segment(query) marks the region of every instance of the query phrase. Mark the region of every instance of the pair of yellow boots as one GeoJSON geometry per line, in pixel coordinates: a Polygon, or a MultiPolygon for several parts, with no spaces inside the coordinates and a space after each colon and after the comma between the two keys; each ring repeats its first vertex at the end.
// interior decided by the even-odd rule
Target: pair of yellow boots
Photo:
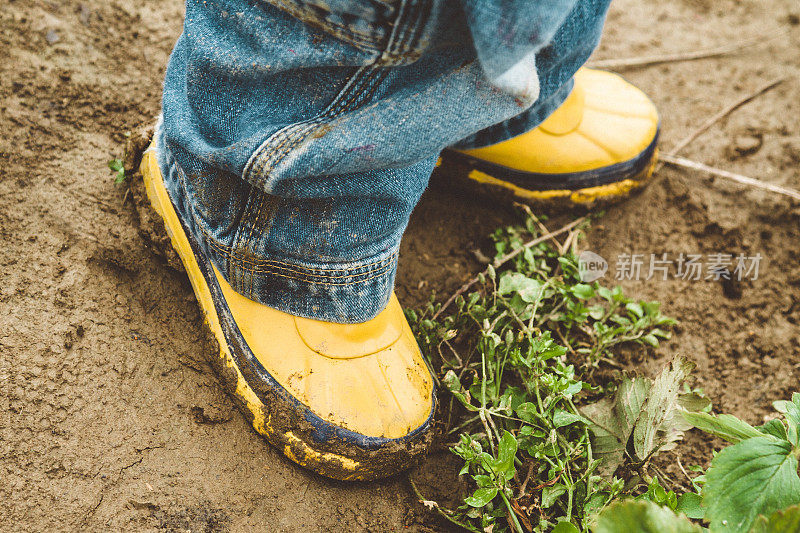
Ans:
{"type": "MultiPolygon", "coordinates": [[[[254,302],[235,292],[184,230],[164,186],[152,147],[143,157],[141,169],[149,199],[162,218],[172,243],[182,260],[208,324],[220,345],[219,361],[223,380],[255,429],[296,463],[333,479],[370,480],[385,477],[407,468],[429,445],[436,400],[433,381],[395,295],[385,310],[373,319],[362,324],[335,324],[293,316],[254,302]]],[[[561,107],[536,129],[496,145],[462,152],[449,151],[442,155],[442,163],[484,189],[527,203],[593,204],[614,201],[643,186],[652,173],[656,157],[658,115],[652,103],[643,93],[614,74],[582,68],[575,77],[575,88],[561,107]]]]}

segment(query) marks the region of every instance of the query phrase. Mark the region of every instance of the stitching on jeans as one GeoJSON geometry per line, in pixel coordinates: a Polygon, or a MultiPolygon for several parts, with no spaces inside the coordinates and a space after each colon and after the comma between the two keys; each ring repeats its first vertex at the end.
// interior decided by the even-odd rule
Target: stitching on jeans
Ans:
{"type": "MultiPolygon", "coordinates": [[[[283,149],[279,153],[277,150],[270,155],[259,168],[259,174],[263,175],[265,171],[268,173],[281,163],[286,156],[300,144],[306,140],[315,131],[327,122],[327,120],[312,125],[308,130],[297,135],[292,144],[287,147],[285,142],[282,145],[283,149]]],[[[373,95],[380,83],[385,77],[382,72],[376,70],[370,77],[370,84],[365,87],[362,91],[352,94],[347,102],[342,106],[342,112],[346,110],[360,97],[368,99],[373,95]]],[[[263,178],[259,181],[265,181],[263,178]]]]}
{"type": "Polygon", "coordinates": [[[264,152],[271,149],[275,150],[275,144],[277,140],[279,148],[289,140],[294,132],[322,120],[336,112],[341,101],[346,98],[350,93],[359,91],[361,86],[372,70],[367,67],[360,67],[353,75],[343,89],[326,108],[319,115],[290,125],[276,133],[261,144],[248,161],[245,167],[244,175],[249,175],[255,173],[260,174],[264,164],[272,158],[273,154],[263,157],[264,152]]]}
{"type": "Polygon", "coordinates": [[[267,141],[259,147],[253,167],[248,171],[248,175],[255,174],[257,178],[257,185],[261,185],[266,179],[263,174],[266,168],[274,168],[292,150],[312,133],[346,109],[361,95],[368,91],[378,72],[374,68],[368,69],[363,67],[352,76],[354,81],[339,94],[330,105],[317,116],[313,118],[293,125],[277,133],[273,142],[267,141]],[[267,150],[271,151],[265,158],[261,155],[267,150]],[[279,139],[277,146],[273,145],[279,139]],[[287,148],[288,143],[293,143],[287,148]],[[273,144],[270,148],[269,144],[273,144]]]}
{"type": "Polygon", "coordinates": [[[312,26],[316,23],[327,31],[334,30],[346,37],[350,37],[352,41],[356,42],[371,51],[379,52],[380,48],[376,47],[376,40],[374,35],[332,22],[326,19],[322,19],[313,12],[309,10],[305,11],[296,8],[278,0],[281,5],[280,8],[289,13],[296,18],[312,26]],[[307,15],[313,18],[314,22],[306,21],[304,15],[307,15]]]}
{"type": "MultiPolygon", "coordinates": [[[[247,272],[258,273],[281,272],[287,272],[292,274],[286,274],[287,277],[293,277],[296,279],[301,279],[310,283],[316,283],[317,281],[308,278],[317,278],[333,280],[339,280],[361,278],[370,279],[390,269],[393,265],[395,261],[392,261],[378,268],[357,274],[343,275],[311,275],[299,273],[287,268],[267,266],[263,267],[256,266],[252,267],[248,267],[244,265],[236,266],[247,272]],[[295,276],[290,275],[295,273],[295,276]]],[[[345,283],[337,281],[329,284],[340,284],[345,283]]],[[[393,260],[397,257],[393,255],[391,258],[393,260]]]]}
{"type": "MultiPolygon", "coordinates": [[[[278,270],[270,269],[249,269],[237,264],[233,265],[233,269],[242,270],[248,273],[252,278],[254,274],[263,274],[276,276],[308,284],[319,285],[333,287],[345,287],[368,282],[379,278],[385,273],[391,270],[395,263],[393,262],[384,266],[377,270],[366,272],[360,275],[367,275],[362,279],[355,279],[350,281],[336,282],[329,282],[307,279],[301,276],[295,276],[282,273],[278,270]]],[[[394,259],[397,254],[393,254],[389,259],[394,259]]],[[[359,275],[346,276],[350,278],[358,277],[359,275]]]]}
{"type": "MultiPolygon", "coordinates": [[[[244,213],[239,222],[239,226],[235,232],[232,244],[232,248],[238,248],[243,240],[246,247],[249,241],[243,236],[243,231],[252,230],[253,206],[258,199],[253,196],[253,191],[251,190],[244,208],[244,213]]],[[[243,293],[246,280],[241,276],[237,275],[235,278],[235,284],[243,293]]],[[[233,265],[228,261],[229,275],[233,265]]],[[[232,278],[235,276],[229,276],[232,278]]]]}
{"type": "MultiPolygon", "coordinates": [[[[255,265],[271,263],[304,269],[315,272],[345,272],[373,266],[388,260],[389,256],[383,259],[377,260],[357,267],[338,269],[318,269],[311,267],[306,267],[296,264],[273,259],[259,258],[249,258],[240,256],[230,245],[226,245],[218,241],[212,236],[201,226],[197,224],[198,227],[210,244],[214,246],[221,252],[237,261],[255,265]]],[[[397,255],[396,251],[391,255],[397,255]]]]}
{"type": "MultiPolygon", "coordinates": [[[[219,249],[219,244],[207,237],[203,240],[219,254],[234,260],[231,264],[231,270],[238,270],[250,275],[251,287],[255,274],[263,274],[274,275],[306,283],[330,286],[347,286],[366,282],[377,278],[391,270],[395,263],[397,252],[380,261],[384,264],[375,269],[359,273],[341,274],[314,274],[297,271],[287,267],[267,265],[249,267],[233,258],[230,253],[219,249]],[[320,280],[308,279],[316,277],[329,280],[342,279],[350,279],[351,281],[326,282],[320,280]],[[289,272],[296,275],[287,274],[283,272],[289,272]]],[[[244,279],[242,278],[242,289],[244,284],[244,279]]],[[[337,272],[335,269],[330,272],[337,272]]]]}
{"type": "MultiPolygon", "coordinates": [[[[256,173],[261,176],[266,165],[274,166],[275,160],[280,161],[324,122],[299,124],[282,131],[277,134],[282,137],[278,145],[274,147],[268,156],[255,163],[248,174],[256,173]],[[297,130],[297,135],[293,138],[292,134],[297,130]]],[[[374,70],[365,72],[361,79],[352,85],[350,90],[343,93],[348,99],[342,104],[337,105],[336,99],[330,110],[322,115],[334,115],[338,113],[340,108],[346,109],[361,96],[373,94],[378,82],[382,77],[378,71],[374,70]]],[[[260,211],[263,205],[263,196],[257,207],[250,207],[256,205],[248,201],[247,211],[243,221],[250,223],[249,234],[242,244],[246,247],[250,245],[254,227],[260,218],[260,211]]],[[[255,188],[251,194],[267,194],[255,188]]],[[[237,241],[235,247],[241,246],[237,241]]],[[[342,101],[341,95],[337,100],[342,101]]]]}
{"type": "MultiPolygon", "coordinates": [[[[258,178],[257,184],[261,185],[265,180],[263,176],[265,167],[274,168],[284,157],[321,124],[326,123],[345,110],[357,99],[361,96],[374,94],[375,82],[381,78],[379,69],[382,63],[387,62],[385,58],[379,58],[369,69],[363,72],[364,66],[350,79],[355,81],[334,99],[330,106],[316,117],[307,121],[296,123],[297,126],[306,125],[306,131],[298,131],[297,140],[286,150],[278,151],[286,145],[282,138],[277,148],[273,146],[272,151],[266,158],[262,157],[262,153],[282,135],[287,136],[294,133],[294,129],[290,127],[277,133],[274,139],[269,139],[261,145],[253,156],[252,166],[250,160],[245,167],[248,175],[255,173],[258,178]],[[362,86],[366,84],[368,86],[362,90],[362,86]],[[347,101],[340,103],[347,97],[347,101]]],[[[399,44],[389,41],[389,53],[403,44],[416,27],[407,29],[401,36],[399,44]]],[[[402,4],[396,24],[403,24],[405,20],[400,20],[407,12],[402,4]]]]}
{"type": "MultiPolygon", "coordinates": [[[[229,271],[233,268],[244,270],[250,272],[269,272],[270,268],[282,270],[298,274],[299,276],[282,275],[282,277],[316,283],[302,277],[316,277],[332,279],[341,279],[361,276],[369,274],[372,276],[364,280],[359,280],[355,282],[362,282],[373,278],[389,269],[399,252],[397,250],[385,258],[355,267],[340,269],[317,269],[277,260],[256,258],[257,261],[238,256],[232,247],[219,242],[205,230],[193,212],[188,210],[196,228],[203,234],[204,240],[210,247],[220,255],[235,263],[229,266],[229,271]],[[362,269],[377,266],[373,269],[358,273],[352,273],[362,269]],[[252,268],[244,267],[243,264],[252,264],[252,268]]],[[[172,157],[168,154],[170,165],[183,175],[183,170],[172,157]]],[[[348,283],[328,283],[328,285],[345,285],[348,283]]],[[[184,194],[186,194],[183,184],[179,182],[184,194]]]]}
{"type": "Polygon", "coordinates": [[[391,261],[376,269],[358,274],[343,276],[322,276],[298,275],[290,269],[278,268],[268,266],[264,268],[256,267],[250,268],[243,265],[237,265],[237,267],[249,273],[270,274],[282,273],[283,277],[291,278],[309,283],[323,283],[329,285],[344,285],[352,283],[358,283],[378,277],[392,268],[395,264],[396,254],[389,258],[391,261]],[[311,279],[311,277],[316,277],[329,281],[327,282],[311,279]],[[353,281],[345,281],[349,279],[353,281]]]}
{"type": "Polygon", "coordinates": [[[380,277],[385,271],[389,270],[388,266],[386,269],[377,272],[373,275],[364,279],[346,282],[336,283],[329,283],[321,281],[315,281],[307,280],[293,276],[283,274],[273,271],[268,271],[258,272],[261,274],[265,274],[277,276],[310,284],[334,287],[341,287],[354,285],[367,282],[380,277]]]}
{"type": "MultiPolygon", "coordinates": [[[[258,207],[254,210],[254,214],[252,222],[246,243],[249,248],[252,238],[255,227],[260,225],[260,221],[264,212],[264,205],[269,195],[257,189],[253,191],[259,194],[259,200],[258,207]]],[[[251,271],[250,280],[249,293],[252,298],[254,288],[254,275],[251,271]]],[[[263,235],[264,231],[259,232],[263,235]]]]}
{"type": "Polygon", "coordinates": [[[276,261],[272,264],[268,263],[255,263],[250,261],[242,260],[233,256],[231,252],[225,250],[220,248],[220,244],[204,235],[207,243],[210,246],[218,253],[232,260],[242,268],[248,271],[260,271],[271,268],[275,268],[295,273],[301,276],[327,278],[344,278],[353,277],[365,274],[384,267],[389,263],[393,262],[398,253],[394,252],[385,258],[362,267],[357,267],[349,269],[316,270],[312,272],[297,269],[302,269],[302,266],[276,261]],[[358,273],[354,272],[368,266],[375,268],[358,273]]]}
{"type": "Polygon", "coordinates": [[[231,250],[228,246],[218,242],[211,236],[198,224],[198,227],[201,231],[208,245],[215,249],[218,253],[238,263],[250,265],[253,265],[253,269],[266,268],[271,266],[303,275],[315,277],[320,277],[343,278],[353,276],[362,275],[357,273],[343,274],[327,274],[335,272],[340,273],[352,272],[370,267],[382,268],[386,262],[391,262],[398,255],[397,251],[382,259],[367,264],[345,269],[316,269],[278,260],[262,259],[256,261],[242,257],[238,257],[234,250],[231,250]],[[295,269],[306,269],[304,270],[293,270],[295,269]]]}

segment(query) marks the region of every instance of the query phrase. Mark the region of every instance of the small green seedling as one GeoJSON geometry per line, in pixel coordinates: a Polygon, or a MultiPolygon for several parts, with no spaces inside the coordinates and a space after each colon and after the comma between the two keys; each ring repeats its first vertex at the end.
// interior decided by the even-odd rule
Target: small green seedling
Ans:
{"type": "Polygon", "coordinates": [[[118,185],[124,182],[126,178],[124,164],[121,159],[113,159],[108,162],[108,168],[116,173],[114,183],[118,185]]]}

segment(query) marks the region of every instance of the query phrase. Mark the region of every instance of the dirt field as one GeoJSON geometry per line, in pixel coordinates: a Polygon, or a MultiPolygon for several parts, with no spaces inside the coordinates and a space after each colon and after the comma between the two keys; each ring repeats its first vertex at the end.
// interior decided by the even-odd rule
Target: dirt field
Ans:
{"type": "MultiPolygon", "coordinates": [[[[110,157],[121,155],[125,131],[149,121],[158,113],[162,72],[181,25],[182,8],[178,0],[56,2],[45,0],[4,0],[0,14],[0,234],[0,531],[182,530],[187,531],[429,531],[441,528],[413,498],[404,477],[366,486],[331,482],[300,470],[263,442],[234,410],[203,359],[204,345],[199,313],[188,282],[147,249],[137,231],[135,214],[105,167],[110,157]]],[[[759,280],[724,284],[712,281],[624,281],[623,287],[634,296],[662,301],[666,312],[682,321],[677,335],[643,366],[650,373],[668,353],[684,353],[698,363],[698,381],[719,409],[760,424],[773,402],[799,389],[800,369],[800,205],[775,195],[709,180],[697,174],[665,168],[648,191],[606,214],[583,244],[613,262],[620,253],[762,254],[759,280]]],[[[687,157],[782,185],[800,187],[800,7],[795,0],[615,0],[598,59],[704,48],[770,34],[778,38],[734,56],[625,71],[625,76],[650,93],[662,112],[663,148],[667,149],[716,111],[776,77],[788,77],[782,85],[738,111],[698,139],[684,153],[687,157]]],[[[471,253],[497,225],[515,220],[512,212],[434,185],[416,210],[401,253],[398,292],[403,305],[420,305],[433,289],[447,295],[480,266],[471,253]]],[[[676,452],[686,464],[706,462],[715,443],[692,434],[676,452]]],[[[441,452],[418,470],[419,477],[442,470],[441,452]]],[[[423,484],[432,496],[445,497],[454,486],[423,484]]]]}

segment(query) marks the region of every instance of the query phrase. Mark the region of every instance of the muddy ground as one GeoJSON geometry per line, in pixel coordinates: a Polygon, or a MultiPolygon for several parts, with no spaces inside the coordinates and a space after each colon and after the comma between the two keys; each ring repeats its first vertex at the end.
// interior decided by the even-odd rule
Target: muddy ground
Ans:
{"type": "MultiPolygon", "coordinates": [[[[4,0],[0,5],[0,448],[0,531],[184,530],[188,531],[427,531],[441,529],[414,500],[404,477],[367,485],[338,484],[301,471],[264,443],[234,410],[203,359],[204,345],[199,315],[189,283],[146,248],[137,231],[135,214],[105,167],[110,157],[121,155],[125,131],[149,121],[158,112],[161,78],[170,49],[181,28],[182,8],[179,1],[106,1],[4,0]]],[[[623,281],[629,294],[662,301],[666,312],[682,321],[675,338],[641,364],[650,373],[671,353],[684,353],[698,363],[698,381],[719,408],[759,424],[770,411],[770,403],[800,388],[800,271],[798,267],[800,207],[790,200],[665,167],[649,190],[620,207],[610,209],[582,244],[614,262],[619,254],[739,253],[763,255],[758,280],[726,285],[712,281],[623,281]]],[[[800,7],[795,0],[615,0],[598,58],[624,57],[707,47],[772,34],[776,39],[733,56],[629,70],[624,74],[650,94],[662,111],[663,148],[667,149],[716,111],[776,77],[788,77],[782,85],[743,108],[699,138],[684,152],[685,156],[782,185],[800,187],[800,7]]],[[[415,212],[401,254],[397,291],[404,305],[420,305],[433,289],[447,295],[481,266],[471,253],[496,226],[516,219],[512,211],[434,184],[415,212]]],[[[691,435],[676,451],[685,464],[706,462],[716,442],[691,435]]],[[[419,477],[442,468],[439,453],[417,471],[419,477]]],[[[445,497],[454,487],[422,483],[432,496],[445,497]]]]}

